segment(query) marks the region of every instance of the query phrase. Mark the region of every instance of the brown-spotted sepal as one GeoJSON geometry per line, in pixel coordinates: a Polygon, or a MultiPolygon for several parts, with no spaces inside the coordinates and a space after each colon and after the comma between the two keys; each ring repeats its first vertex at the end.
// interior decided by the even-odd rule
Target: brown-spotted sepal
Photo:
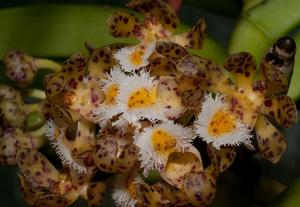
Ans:
{"type": "Polygon", "coordinates": [[[133,134],[128,132],[123,132],[114,128],[107,127],[100,135],[100,136],[96,141],[93,157],[94,161],[96,165],[101,171],[108,172],[127,172],[131,170],[131,169],[137,161],[138,150],[137,146],[133,144],[132,138],[133,134]]]}
{"type": "Polygon", "coordinates": [[[235,89],[229,78],[224,74],[222,67],[215,62],[206,58],[191,55],[190,54],[185,56],[179,61],[176,68],[186,76],[190,77],[194,77],[196,79],[191,83],[199,82],[203,88],[208,91],[216,93],[229,94],[233,93],[234,89],[235,89]]]}
{"type": "Polygon", "coordinates": [[[287,147],[287,144],[285,139],[282,133],[271,124],[267,119],[267,118],[262,115],[259,115],[256,123],[255,128],[257,139],[259,149],[261,154],[263,158],[273,163],[277,163],[281,158],[287,147]]]}
{"type": "Polygon", "coordinates": [[[196,24],[189,30],[186,32],[182,34],[176,35],[171,38],[171,40],[181,45],[186,48],[188,48],[201,49],[203,45],[206,34],[206,30],[207,26],[205,20],[202,18],[200,18],[196,24]]]}
{"type": "Polygon", "coordinates": [[[183,185],[183,189],[185,192],[190,202],[193,206],[208,206],[213,200],[215,196],[216,188],[216,182],[215,178],[205,171],[199,171],[201,172],[188,173],[184,178],[183,185]]]}
{"type": "Polygon", "coordinates": [[[107,188],[107,184],[104,182],[98,181],[100,182],[90,182],[87,188],[87,198],[88,206],[91,207],[99,206],[103,201],[104,199],[104,194],[107,188]]]}
{"type": "Polygon", "coordinates": [[[243,52],[239,53],[231,54],[229,58],[225,61],[224,67],[229,71],[230,71],[234,78],[237,86],[239,88],[243,88],[244,90],[248,88],[252,89],[252,85],[254,77],[256,73],[256,62],[253,56],[250,54],[246,52],[243,52]]]}
{"type": "Polygon", "coordinates": [[[160,41],[156,43],[156,51],[160,54],[165,57],[172,62],[177,63],[182,58],[189,53],[188,52],[183,46],[173,42],[161,41],[160,41]]]}
{"type": "Polygon", "coordinates": [[[41,187],[49,188],[51,186],[60,181],[61,177],[61,175],[54,166],[50,163],[46,157],[36,150],[34,149],[25,148],[23,149],[18,150],[16,157],[17,163],[20,169],[21,174],[25,177],[28,182],[33,183],[41,187]]]}
{"type": "Polygon", "coordinates": [[[153,53],[149,58],[149,63],[148,67],[150,68],[151,75],[160,76],[167,76],[178,77],[180,74],[176,67],[176,66],[173,62],[169,60],[165,57],[157,53],[153,53]]]}
{"type": "Polygon", "coordinates": [[[160,23],[163,27],[165,29],[170,32],[174,31],[177,27],[179,23],[179,20],[175,12],[169,4],[163,1],[159,0],[132,0],[126,5],[129,7],[134,9],[143,14],[146,20],[150,20],[151,23],[154,24],[160,23]]]}
{"type": "Polygon", "coordinates": [[[18,85],[22,87],[26,87],[32,83],[37,72],[37,67],[35,63],[34,58],[22,52],[18,51],[11,51],[6,54],[4,58],[5,70],[5,74],[18,85]]]}
{"type": "Polygon", "coordinates": [[[200,154],[196,148],[191,145],[188,149],[183,152],[174,152],[169,155],[167,163],[163,171],[160,172],[161,177],[167,182],[172,185],[180,189],[184,188],[183,187],[183,182],[184,177],[186,174],[203,170],[202,161],[200,154]]]}
{"type": "Polygon", "coordinates": [[[142,25],[139,21],[137,17],[132,13],[130,13],[123,11],[116,11],[108,18],[107,23],[108,24],[110,33],[115,37],[131,37],[140,38],[142,34],[142,25]]]}
{"type": "MultiPolygon", "coordinates": [[[[48,75],[44,77],[44,79],[43,84],[44,82],[46,96],[48,100],[52,100],[53,102],[53,99],[55,96],[60,94],[63,90],[65,86],[67,78],[66,77],[66,73],[59,71],[59,72],[48,74],[48,75]]],[[[61,96],[59,96],[58,98],[59,100],[57,101],[61,102],[61,96]]]]}
{"type": "Polygon", "coordinates": [[[43,100],[41,103],[41,111],[43,115],[45,120],[53,120],[55,124],[59,127],[66,127],[72,123],[73,121],[72,115],[71,115],[69,111],[62,107],[51,102],[47,100],[43,100]]]}
{"type": "MultiPolygon", "coordinates": [[[[208,154],[210,158],[212,167],[211,165],[209,168],[213,168],[217,170],[214,171],[221,173],[231,166],[234,161],[236,157],[236,152],[234,148],[230,147],[223,147],[219,149],[217,149],[210,145],[208,145],[208,154]]],[[[212,172],[213,174],[215,173],[213,172],[212,172]]]]}
{"type": "Polygon", "coordinates": [[[114,53],[124,45],[111,45],[105,47],[94,49],[91,53],[89,57],[88,64],[88,77],[90,77],[91,81],[99,81],[103,78],[106,73],[109,73],[111,68],[116,64],[116,60],[113,57],[113,53],[114,53]]]}
{"type": "Polygon", "coordinates": [[[260,88],[264,88],[263,84],[259,84],[258,89],[255,88],[247,90],[241,89],[237,91],[231,96],[229,96],[230,105],[230,109],[232,113],[236,114],[242,122],[251,128],[253,127],[255,123],[264,101],[264,93],[262,89],[260,88]]]}
{"type": "Polygon", "coordinates": [[[283,95],[279,96],[273,96],[266,99],[265,100],[261,112],[262,113],[276,120],[276,122],[282,126],[284,128],[289,128],[293,126],[297,121],[297,110],[296,105],[293,100],[290,97],[283,95]]]}

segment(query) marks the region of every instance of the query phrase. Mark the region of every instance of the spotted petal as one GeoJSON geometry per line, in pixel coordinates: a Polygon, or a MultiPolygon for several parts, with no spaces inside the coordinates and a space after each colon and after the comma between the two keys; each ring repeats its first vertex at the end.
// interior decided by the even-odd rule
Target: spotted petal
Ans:
{"type": "Polygon", "coordinates": [[[135,9],[141,13],[145,15],[145,19],[154,19],[160,23],[163,27],[169,31],[174,31],[177,27],[179,23],[179,20],[176,14],[170,5],[160,0],[132,0],[126,5],[129,7],[135,9]]]}
{"type": "Polygon", "coordinates": [[[250,88],[252,87],[252,83],[256,73],[256,62],[253,56],[250,54],[246,52],[242,52],[240,53],[232,54],[226,61],[224,65],[225,68],[229,71],[230,71],[234,78],[237,86],[239,88],[244,88],[242,89],[250,88]]]}
{"type": "Polygon", "coordinates": [[[20,169],[22,174],[30,183],[34,183],[39,186],[48,188],[52,185],[60,181],[62,176],[56,169],[47,159],[46,157],[36,150],[34,149],[30,149],[26,148],[28,149],[22,149],[18,150],[16,157],[17,163],[20,169]]]}
{"type": "Polygon", "coordinates": [[[170,76],[174,77],[179,76],[179,72],[177,71],[176,66],[173,62],[169,60],[165,57],[155,53],[154,54],[150,56],[149,61],[149,66],[148,66],[151,70],[151,74],[157,76],[170,76]]]}
{"type": "Polygon", "coordinates": [[[106,129],[99,139],[96,142],[93,158],[95,163],[99,169],[105,172],[126,172],[130,171],[132,167],[133,167],[137,160],[138,149],[136,145],[135,145],[129,140],[133,137],[131,133],[124,133],[120,132],[114,133],[110,130],[117,130],[113,128],[111,129],[106,129]]]}
{"type": "Polygon", "coordinates": [[[265,82],[266,82],[266,95],[268,96],[272,94],[286,94],[288,90],[289,85],[287,77],[279,70],[278,70],[272,65],[268,63],[263,62],[260,67],[261,67],[262,74],[265,82]]]}
{"type": "Polygon", "coordinates": [[[180,61],[177,65],[177,69],[185,75],[191,77],[195,77],[198,82],[201,82],[202,87],[203,87],[207,90],[213,92],[217,92],[225,94],[233,93],[235,89],[229,78],[224,73],[222,68],[217,63],[210,60],[206,58],[199,57],[192,55],[185,55],[180,61]]]}
{"type": "Polygon", "coordinates": [[[91,182],[88,186],[87,190],[88,206],[91,207],[98,206],[103,202],[105,190],[106,190],[107,186],[104,182],[91,182]]]}
{"type": "Polygon", "coordinates": [[[257,136],[258,146],[261,154],[263,158],[273,163],[277,163],[281,158],[287,147],[287,145],[286,141],[281,132],[274,127],[263,115],[259,115],[255,128],[257,136]]]}
{"type": "Polygon", "coordinates": [[[190,173],[185,176],[184,179],[183,188],[190,202],[193,206],[206,206],[210,204],[213,200],[215,195],[216,189],[216,180],[207,173],[205,171],[201,171],[201,172],[190,173]]]}
{"type": "Polygon", "coordinates": [[[156,51],[160,54],[165,57],[169,60],[173,62],[177,62],[186,55],[188,54],[188,52],[185,48],[178,44],[173,42],[167,42],[161,41],[156,43],[156,51]]]}
{"type": "Polygon", "coordinates": [[[160,174],[163,179],[170,184],[180,189],[183,187],[183,179],[186,174],[191,172],[195,172],[201,170],[203,170],[202,162],[200,154],[197,150],[197,149],[192,146],[190,146],[190,148],[184,152],[175,152],[169,155],[168,160],[166,166],[162,172],[160,174]]]}
{"type": "Polygon", "coordinates": [[[166,196],[164,196],[161,192],[157,191],[154,187],[143,182],[140,182],[138,188],[139,186],[139,192],[141,196],[142,204],[143,202],[145,206],[153,207],[162,206],[166,206],[171,203],[170,200],[168,200],[166,196]]]}
{"type": "Polygon", "coordinates": [[[101,171],[108,172],[116,172],[116,167],[117,163],[116,158],[117,160],[117,143],[114,137],[108,136],[96,140],[95,149],[93,155],[93,159],[96,165],[101,171]]]}
{"type": "Polygon", "coordinates": [[[101,77],[102,79],[106,73],[109,73],[112,66],[116,64],[116,62],[113,57],[112,49],[109,47],[101,47],[103,48],[98,48],[93,50],[89,57],[88,66],[88,73],[91,78],[96,81],[100,81],[101,77]]]}
{"type": "Polygon", "coordinates": [[[218,150],[212,147],[213,146],[208,146],[209,153],[208,153],[211,159],[213,165],[217,168],[220,173],[224,172],[227,168],[231,166],[231,165],[234,161],[236,156],[236,152],[234,148],[228,147],[224,147],[218,150]]]}
{"type": "Polygon", "coordinates": [[[46,76],[45,76],[44,80],[44,84],[45,88],[46,97],[50,100],[57,95],[64,89],[66,82],[66,75],[64,72],[60,71],[61,72],[52,73],[46,76]]]}
{"type": "Polygon", "coordinates": [[[108,18],[107,23],[109,27],[110,33],[115,37],[131,37],[140,38],[142,34],[142,25],[139,21],[137,17],[132,13],[130,13],[123,11],[118,11],[114,13],[108,18]]]}
{"type": "Polygon", "coordinates": [[[269,98],[264,101],[264,105],[262,108],[261,112],[266,115],[275,119],[281,126],[285,128],[289,128],[297,122],[297,110],[296,106],[294,102],[290,97],[282,95],[283,96],[273,96],[269,98]]]}
{"type": "Polygon", "coordinates": [[[41,104],[42,113],[43,113],[45,119],[47,120],[51,119],[55,121],[53,122],[59,127],[65,127],[72,123],[73,122],[71,114],[65,109],[61,107],[46,100],[44,100],[41,104]]]}
{"type": "Polygon", "coordinates": [[[207,26],[205,20],[202,18],[198,20],[198,21],[190,30],[182,34],[176,35],[171,38],[173,41],[187,48],[201,49],[203,45],[205,36],[206,34],[206,30],[207,26]]]}

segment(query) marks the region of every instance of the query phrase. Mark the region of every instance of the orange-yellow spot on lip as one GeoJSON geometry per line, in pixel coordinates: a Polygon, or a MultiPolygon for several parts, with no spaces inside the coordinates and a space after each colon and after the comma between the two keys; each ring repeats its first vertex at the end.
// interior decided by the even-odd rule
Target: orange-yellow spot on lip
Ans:
{"type": "Polygon", "coordinates": [[[145,88],[142,88],[132,93],[129,98],[128,103],[128,107],[131,108],[143,108],[151,106],[156,103],[156,90],[154,89],[150,90],[150,91],[145,88]]]}
{"type": "Polygon", "coordinates": [[[140,65],[142,62],[142,57],[144,53],[142,51],[138,50],[136,51],[134,51],[130,56],[130,61],[135,65],[140,65]]]}
{"type": "Polygon", "coordinates": [[[119,89],[117,85],[116,84],[112,84],[112,85],[108,87],[109,88],[105,91],[105,95],[106,97],[105,102],[110,105],[114,104],[115,103],[115,99],[117,95],[119,89]]]}
{"type": "Polygon", "coordinates": [[[226,133],[232,132],[235,128],[235,117],[224,110],[219,110],[213,117],[208,126],[208,133],[213,136],[217,138],[219,136],[226,133]]]}
{"type": "Polygon", "coordinates": [[[153,149],[160,155],[163,156],[168,156],[168,155],[176,150],[176,139],[171,135],[167,132],[162,129],[157,129],[152,133],[152,137],[151,137],[153,149]]]}

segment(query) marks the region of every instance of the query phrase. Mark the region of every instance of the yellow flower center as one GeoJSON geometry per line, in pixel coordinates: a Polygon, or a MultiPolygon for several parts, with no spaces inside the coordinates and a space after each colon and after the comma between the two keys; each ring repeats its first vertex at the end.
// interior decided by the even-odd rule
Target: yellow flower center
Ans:
{"type": "Polygon", "coordinates": [[[132,93],[129,98],[128,103],[128,107],[131,108],[143,108],[151,106],[156,103],[156,90],[150,90],[150,91],[145,88],[142,88],[132,93]]]}
{"type": "Polygon", "coordinates": [[[135,65],[140,65],[142,62],[142,57],[144,53],[142,51],[138,50],[134,52],[130,55],[130,61],[135,65]]]}
{"type": "Polygon", "coordinates": [[[219,110],[213,117],[211,121],[208,126],[208,133],[213,136],[216,137],[226,133],[231,132],[235,129],[235,117],[224,110],[219,110]]]}
{"type": "Polygon", "coordinates": [[[105,102],[110,105],[114,104],[115,103],[115,99],[117,95],[119,89],[117,85],[115,84],[111,84],[113,85],[109,86],[105,93],[106,98],[105,102]]]}
{"type": "Polygon", "coordinates": [[[152,138],[152,144],[153,148],[159,155],[166,156],[175,151],[176,147],[176,139],[171,135],[167,132],[162,129],[158,129],[154,131],[151,138],[152,138]]]}

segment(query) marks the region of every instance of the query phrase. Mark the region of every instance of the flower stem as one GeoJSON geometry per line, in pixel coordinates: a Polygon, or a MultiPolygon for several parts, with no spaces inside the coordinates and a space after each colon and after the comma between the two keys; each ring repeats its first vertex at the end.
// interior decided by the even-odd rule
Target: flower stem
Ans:
{"type": "Polygon", "coordinates": [[[35,62],[38,68],[46,69],[50,69],[56,72],[60,71],[62,68],[62,66],[58,63],[54,61],[47,59],[37,58],[36,57],[35,62]]]}

